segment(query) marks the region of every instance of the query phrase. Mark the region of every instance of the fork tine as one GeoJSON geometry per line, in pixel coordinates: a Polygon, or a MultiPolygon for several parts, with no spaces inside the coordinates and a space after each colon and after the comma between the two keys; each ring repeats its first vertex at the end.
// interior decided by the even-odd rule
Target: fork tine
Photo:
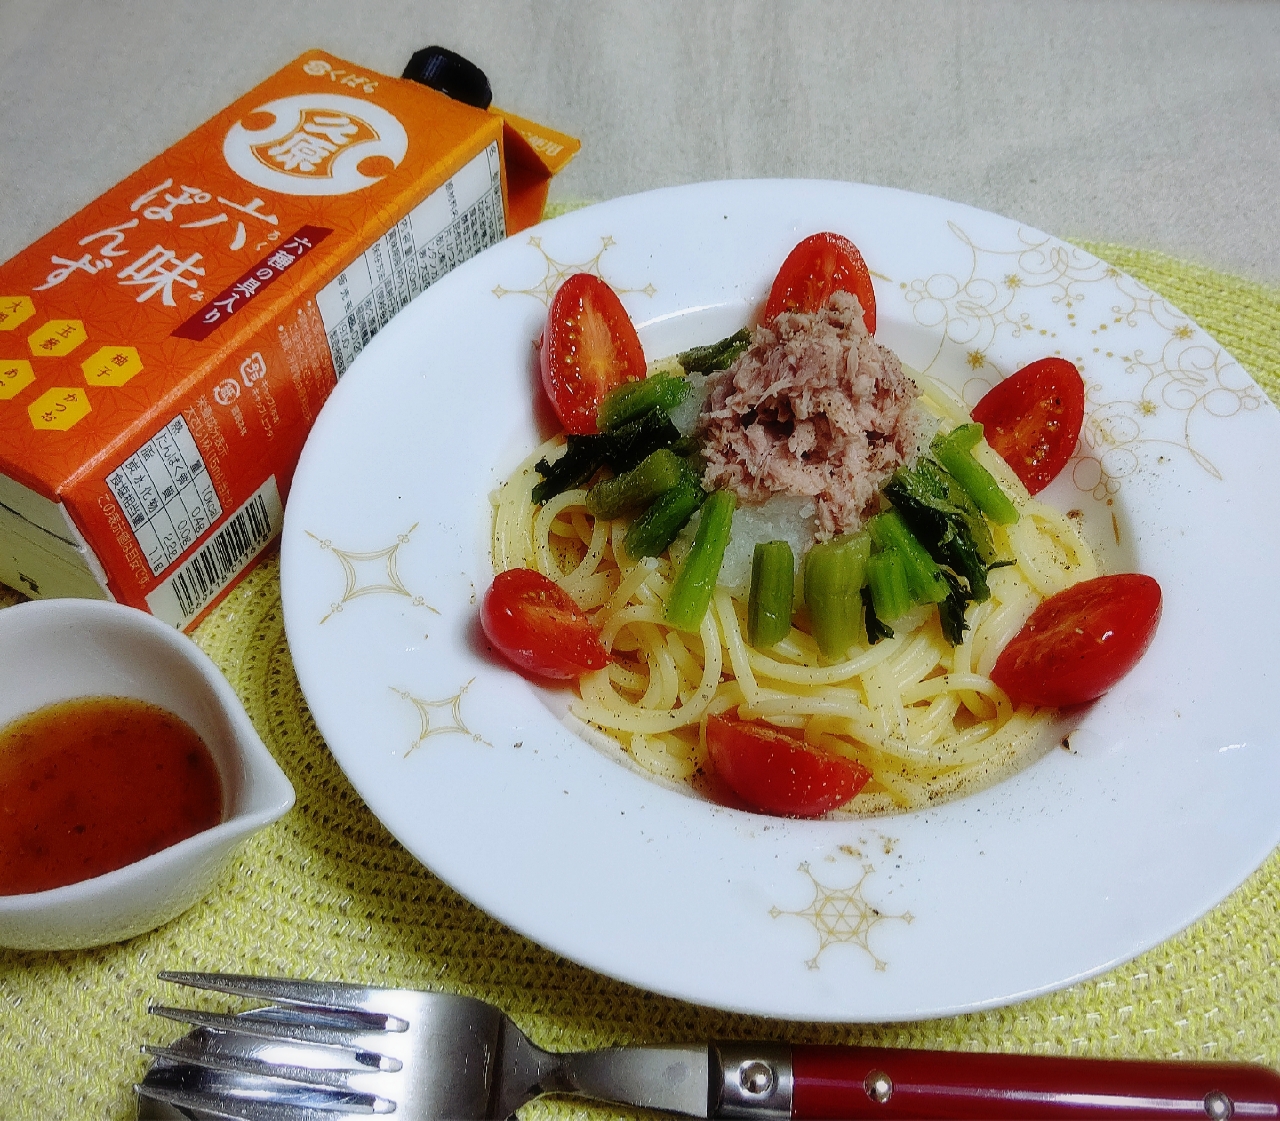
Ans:
{"type": "Polygon", "coordinates": [[[332,1121],[395,1112],[394,1103],[372,1094],[297,1085],[282,1079],[231,1074],[188,1066],[163,1064],[152,1066],[142,1082],[134,1086],[136,1094],[183,1109],[193,1109],[214,1117],[236,1121],[332,1121]]]}
{"type": "Polygon", "coordinates": [[[308,1023],[316,1027],[366,1033],[402,1033],[408,1030],[408,1022],[401,1018],[390,1014],[338,1009],[303,1004],[289,1005],[274,1004],[259,1007],[240,1014],[254,1019],[296,1023],[308,1023]]]}
{"type": "Polygon", "coordinates": [[[147,1007],[149,1012],[175,1021],[224,1033],[232,1033],[270,1040],[295,1042],[365,1052],[372,1051],[370,1036],[378,1033],[356,1027],[338,1028],[318,1025],[305,1020],[276,1018],[251,1015],[235,1015],[172,1007],[152,1004],[147,1007]]]}
{"type": "MultiPolygon", "coordinates": [[[[209,1070],[267,1078],[274,1077],[307,1086],[343,1089],[351,1089],[347,1070],[323,1067],[317,1067],[257,1058],[249,1054],[220,1051],[194,1041],[188,1035],[167,1046],[144,1044],[142,1049],[145,1054],[178,1065],[194,1066],[209,1070]]],[[[350,1068],[352,1073],[368,1073],[357,1068],[350,1068]]]]}
{"type": "Polygon", "coordinates": [[[213,1092],[156,1086],[145,1084],[135,1084],[135,1092],[140,1096],[180,1109],[198,1111],[199,1116],[215,1118],[219,1121],[334,1121],[341,1116],[328,1111],[321,1113],[315,1110],[303,1111],[292,1106],[278,1103],[246,1101],[213,1092]]]}
{"type": "Polygon", "coordinates": [[[237,1060],[247,1056],[311,1071],[329,1071],[350,1074],[395,1073],[403,1069],[404,1063],[400,1058],[363,1048],[263,1038],[239,1031],[224,1032],[198,1027],[186,1035],[169,1043],[166,1050],[181,1051],[180,1061],[197,1062],[196,1055],[210,1055],[220,1059],[237,1060]]]}
{"type": "MultiPolygon", "coordinates": [[[[260,1116],[256,1119],[242,1109],[245,1103],[210,1093],[135,1083],[134,1090],[139,1097],[153,1100],[176,1108],[197,1110],[202,1115],[216,1118],[220,1121],[267,1121],[260,1116]]],[[[273,1121],[303,1121],[298,1113],[290,1109],[288,1113],[282,1114],[278,1112],[273,1121]]]]}
{"type": "Polygon", "coordinates": [[[202,972],[162,971],[158,975],[161,980],[190,987],[256,999],[357,1011],[377,1011],[369,1005],[369,995],[387,991],[373,987],[333,982],[322,982],[202,972]]]}
{"type": "Polygon", "coordinates": [[[173,1089],[137,1084],[134,1090],[140,1095],[180,1109],[197,1111],[199,1116],[213,1118],[223,1121],[342,1121],[346,1119],[369,1116],[373,1110],[339,1111],[296,1106],[286,1103],[245,1099],[209,1091],[173,1089]]]}

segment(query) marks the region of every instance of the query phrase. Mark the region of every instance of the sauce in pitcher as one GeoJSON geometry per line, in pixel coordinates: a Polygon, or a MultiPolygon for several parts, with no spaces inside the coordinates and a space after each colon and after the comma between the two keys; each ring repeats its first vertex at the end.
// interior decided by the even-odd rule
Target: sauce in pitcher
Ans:
{"type": "Polygon", "coordinates": [[[222,782],[212,755],[197,733],[178,717],[157,706],[131,698],[91,697],[56,703],[19,718],[0,731],[0,896],[33,893],[82,881],[128,865],[221,822],[222,818],[222,782]]]}

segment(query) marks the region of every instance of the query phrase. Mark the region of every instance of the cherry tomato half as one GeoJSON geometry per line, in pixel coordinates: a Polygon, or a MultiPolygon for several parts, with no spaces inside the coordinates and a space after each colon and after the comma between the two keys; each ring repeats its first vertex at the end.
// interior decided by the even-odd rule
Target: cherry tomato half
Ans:
{"type": "Polygon", "coordinates": [[[1083,422],[1084,408],[1084,383],[1075,364],[1058,357],[1048,357],[1031,363],[996,385],[984,395],[972,412],[973,419],[982,424],[987,442],[1009,465],[1031,494],[1036,494],[1051,482],[1065,466],[1075,448],[1083,422]]]}
{"type": "Polygon", "coordinates": [[[1048,598],[1033,611],[1026,624],[1002,651],[990,676],[1015,702],[1046,706],[1067,706],[1093,700],[1112,687],[1137,663],[1152,641],[1161,612],[1163,595],[1155,579],[1142,574],[1119,574],[1086,580],[1048,598]]]}
{"type": "Polygon", "coordinates": [[[794,248],[784,261],[773,283],[761,321],[767,324],[783,311],[814,312],[822,308],[833,291],[846,291],[857,297],[863,309],[865,327],[873,335],[876,325],[875,297],[870,273],[860,252],[849,239],[831,232],[822,232],[807,237],[794,248]]]}
{"type": "Polygon", "coordinates": [[[812,749],[799,740],[766,724],[713,716],[708,719],[706,733],[712,765],[723,781],[752,808],[769,814],[794,817],[818,817],[852,799],[871,778],[871,772],[861,764],[812,749]]]}
{"type": "Polygon", "coordinates": [[[646,364],[642,346],[630,319],[614,291],[596,275],[581,273],[570,276],[556,292],[550,304],[540,352],[541,380],[555,412],[567,432],[580,435],[596,433],[598,408],[606,395],[626,382],[645,378],[646,364]]]}
{"type": "Polygon", "coordinates": [[[607,665],[610,659],[593,624],[569,594],[544,575],[529,569],[511,569],[498,574],[485,595],[480,613],[483,632],[505,658],[519,668],[541,677],[569,679],[607,665]]]}

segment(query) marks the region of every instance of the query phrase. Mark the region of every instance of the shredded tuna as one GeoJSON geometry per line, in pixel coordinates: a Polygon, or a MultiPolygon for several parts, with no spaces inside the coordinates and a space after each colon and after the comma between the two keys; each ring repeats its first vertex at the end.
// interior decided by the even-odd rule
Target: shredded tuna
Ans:
{"type": "Polygon", "coordinates": [[[821,539],[856,529],[874,511],[880,487],[897,468],[917,456],[924,429],[915,402],[920,392],[892,352],[876,343],[865,330],[861,305],[851,293],[835,292],[820,312],[780,314],[770,327],[757,327],[750,348],[728,369],[715,376],[698,424],[706,459],[704,487],[732,490],[743,503],[760,503],[779,493],[814,497],[817,509],[817,536],[821,539]]]}

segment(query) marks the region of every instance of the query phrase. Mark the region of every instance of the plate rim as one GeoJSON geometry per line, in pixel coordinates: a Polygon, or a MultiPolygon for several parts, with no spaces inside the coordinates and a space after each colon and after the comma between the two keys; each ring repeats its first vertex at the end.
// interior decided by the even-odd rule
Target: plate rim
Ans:
{"type": "MultiPolygon", "coordinates": [[[[539,225],[530,236],[544,235],[556,224],[587,223],[602,215],[608,217],[614,212],[624,212],[626,208],[645,205],[644,200],[661,208],[662,202],[674,196],[690,197],[700,192],[714,195],[721,191],[760,190],[790,190],[800,185],[807,191],[830,189],[841,191],[851,188],[881,194],[889,194],[948,211],[959,211],[1002,223],[1013,223],[1013,220],[960,203],[891,188],[880,188],[831,180],[774,180],[739,180],[720,183],[703,183],[662,189],[612,200],[575,210],[539,225]]],[[[1015,1000],[1054,990],[1109,970],[1158,943],[1196,919],[1205,909],[1201,909],[1160,937],[1097,963],[1094,967],[1016,995],[1005,993],[983,1001],[971,1001],[943,1008],[902,1008],[898,1014],[885,1015],[882,1010],[873,1017],[879,1021],[904,1020],[943,1016],[1006,1005],[1015,1000]]],[[[796,1008],[762,1008],[749,1004],[723,1000],[708,1001],[702,996],[692,997],[679,987],[665,986],[644,970],[628,970],[596,960],[583,961],[581,954],[569,954],[586,966],[629,983],[680,999],[693,1000],[732,1011],[753,1014],[797,1016],[796,1008]]],[[[297,530],[291,531],[289,514],[293,497],[286,510],[285,529],[282,544],[281,579],[286,631],[291,650],[297,649],[302,636],[297,607],[290,607],[294,577],[289,574],[294,568],[283,560],[287,546],[290,556],[297,554],[292,544],[297,539],[297,530]]],[[[376,362],[382,350],[390,349],[391,332],[403,331],[408,320],[401,316],[399,328],[394,322],[375,338],[348,373],[344,383],[360,370],[360,363],[370,366],[376,362]]],[[[464,896],[475,899],[465,884],[443,874],[416,851],[416,846],[402,832],[375,810],[375,816],[419,859],[464,896]]],[[[499,913],[491,907],[480,905],[508,925],[556,952],[566,952],[518,917],[499,913]]],[[[865,1019],[854,1009],[811,1008],[797,1017],[812,1020],[859,1022],[865,1019]]],[[[333,752],[341,768],[367,802],[368,797],[337,750],[333,752]]],[[[1216,903],[1231,893],[1250,874],[1248,869],[1217,895],[1216,903]]],[[[299,668],[299,683],[310,705],[311,699],[303,671],[299,668]]],[[[293,486],[307,486],[301,462],[293,486]]],[[[1279,836],[1272,836],[1257,864],[1270,852],[1279,836]]],[[[1019,229],[1049,240],[1056,240],[1015,222],[1019,229]]],[[[491,254],[514,243],[509,239],[486,253],[491,254]]],[[[415,304],[430,299],[433,288],[424,293],[415,304]]],[[[327,403],[317,424],[317,429],[331,406],[327,403]]],[[[316,711],[317,724],[324,730],[320,713],[316,711]]],[[[461,268],[464,268],[487,255],[483,254],[461,268]]],[[[737,811],[717,811],[731,814],[737,811]]],[[[308,453],[304,450],[304,463],[308,453]]],[[[331,401],[339,396],[337,391],[331,401]]]]}

